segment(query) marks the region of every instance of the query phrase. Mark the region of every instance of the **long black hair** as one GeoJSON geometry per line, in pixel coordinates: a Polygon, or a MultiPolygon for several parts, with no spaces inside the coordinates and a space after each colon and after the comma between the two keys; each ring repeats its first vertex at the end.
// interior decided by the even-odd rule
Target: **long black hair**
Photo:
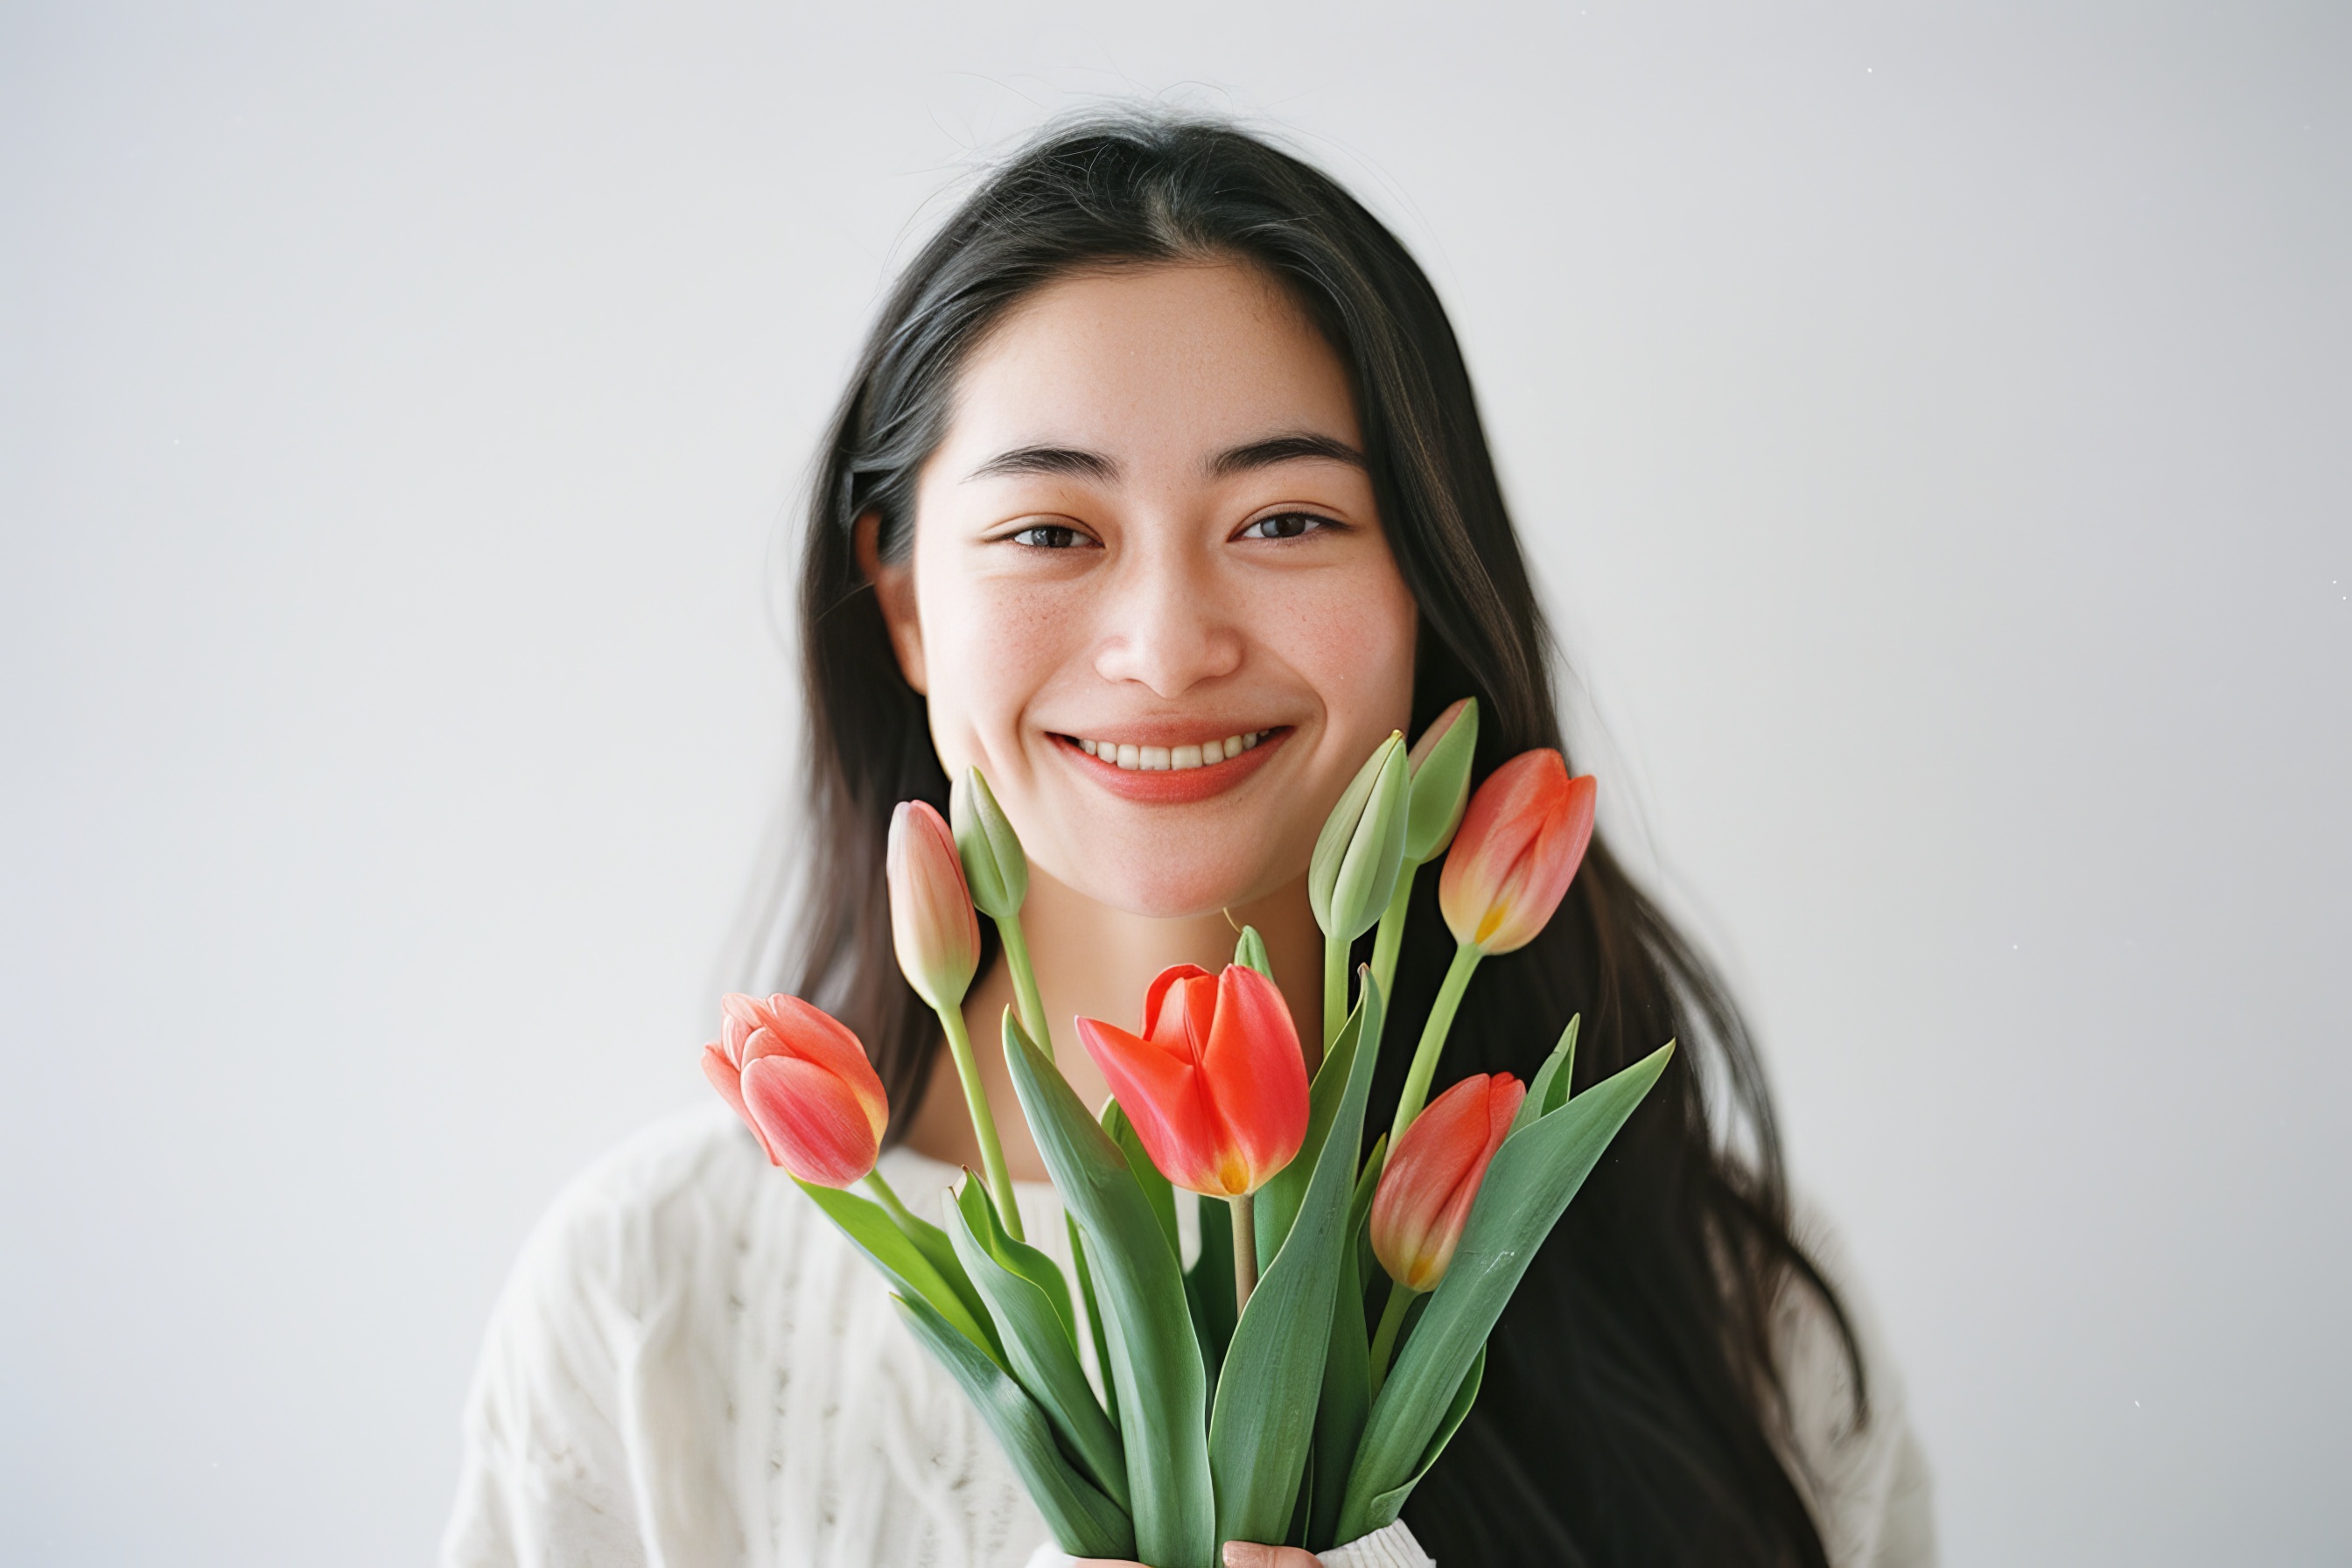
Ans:
{"type": "MultiPolygon", "coordinates": [[[[884,558],[901,559],[911,537],[916,472],[940,439],[961,358],[1012,304],[1075,268],[1227,258],[1263,268],[1292,293],[1343,361],[1352,384],[1382,525],[1420,613],[1414,732],[1458,696],[1480,701],[1479,775],[1524,749],[1562,744],[1551,684],[1552,646],[1495,472],[1465,363],[1437,294],[1397,238],[1333,180],[1254,136],[1225,125],[1128,112],[1049,130],[982,182],[898,279],[854,372],[815,474],[800,590],[813,815],[795,837],[810,858],[787,987],[832,1007],[867,1043],[903,1126],[927,1080],[939,1034],[893,962],[884,869],[887,819],[899,799],[947,804],[948,783],[929,738],[924,700],[904,682],[852,537],[857,519],[876,515],[884,558]]],[[[1408,1522],[1442,1563],[1826,1564],[1822,1537],[1791,1470],[1769,1321],[1784,1289],[1816,1291],[1860,1362],[1836,1296],[1792,1237],[1778,1136],[1759,1060],[1739,1016],[1706,964],[1597,839],[1556,918],[1527,949],[1486,963],[1458,1016],[1446,1068],[1531,1075],[1571,1012],[1584,1016],[1575,1071],[1580,1086],[1613,1072],[1673,1037],[1682,1049],[1538,1255],[1493,1337],[1483,1392],[1470,1417],[1406,1508],[1408,1522]],[[1730,1121],[1710,1125],[1709,1086],[1730,1121]]],[[[1404,1016],[1427,1010],[1450,955],[1429,874],[1419,879],[1394,991],[1404,1016]]],[[[1409,1053],[1384,1052],[1367,1130],[1389,1125],[1409,1053]]]]}

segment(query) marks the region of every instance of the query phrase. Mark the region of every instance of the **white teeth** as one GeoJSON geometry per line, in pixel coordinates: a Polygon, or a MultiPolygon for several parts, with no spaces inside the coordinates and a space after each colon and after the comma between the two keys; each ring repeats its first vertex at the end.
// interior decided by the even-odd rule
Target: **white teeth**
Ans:
{"type": "Polygon", "coordinates": [[[1087,754],[1112,763],[1125,771],[1181,771],[1203,766],[1235,757],[1262,742],[1266,731],[1249,731],[1218,740],[1213,738],[1199,743],[1173,747],[1140,746],[1091,739],[1079,739],[1076,743],[1087,754]]]}

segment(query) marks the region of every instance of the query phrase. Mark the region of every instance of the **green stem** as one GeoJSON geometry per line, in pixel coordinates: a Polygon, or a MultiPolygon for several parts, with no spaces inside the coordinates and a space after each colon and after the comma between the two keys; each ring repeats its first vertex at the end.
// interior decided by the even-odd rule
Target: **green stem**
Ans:
{"type": "Polygon", "coordinates": [[[902,1232],[913,1235],[916,1219],[877,1169],[869,1172],[864,1181],[902,1232]]]}
{"type": "Polygon", "coordinates": [[[1231,1224],[1237,1316],[1245,1306],[1259,1279],[1255,1234],[1254,1200],[1251,1194],[1227,1199],[1232,1218],[1231,1224]]]}
{"type": "Polygon", "coordinates": [[[1425,1104],[1437,1063],[1461,999],[1482,954],[1476,947],[1466,942],[1459,944],[1416,1047],[1390,1135],[1390,1147],[1392,1152],[1401,1142],[1405,1131],[1425,1104]]]}
{"type": "Polygon", "coordinates": [[[1384,999],[1393,995],[1393,977],[1406,921],[1408,906],[1413,880],[1419,868],[1417,864],[1408,861],[1401,867],[1392,898],[1380,919],[1370,963],[1373,976],[1384,999]]]}
{"type": "Polygon", "coordinates": [[[1416,1293],[1391,1279],[1390,1294],[1370,1348],[1370,1393],[1376,1399],[1385,1380],[1399,1331],[1416,1293]]]}
{"type": "Polygon", "coordinates": [[[968,1109],[980,1145],[985,1180],[1005,1230],[1014,1240],[1024,1240],[1012,1183],[971,1042],[959,1009],[952,1007],[937,1008],[965,1094],[968,1109]]]}
{"type": "Polygon", "coordinates": [[[1018,911],[996,921],[1016,993],[1017,1012],[1024,1030],[1049,1060],[1054,1059],[1054,1049],[1018,911]]]}
{"type": "Polygon", "coordinates": [[[1347,939],[1327,935],[1325,946],[1322,1045],[1327,1054],[1344,1024],[1348,1011],[1347,994],[1348,962],[1350,944],[1347,939]]]}

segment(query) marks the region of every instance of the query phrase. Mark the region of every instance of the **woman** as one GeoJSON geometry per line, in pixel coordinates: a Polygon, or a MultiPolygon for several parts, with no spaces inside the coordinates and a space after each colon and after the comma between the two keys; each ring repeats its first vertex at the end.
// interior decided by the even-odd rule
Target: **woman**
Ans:
{"type": "MultiPolygon", "coordinates": [[[[1500,492],[1458,347],[1428,281],[1391,234],[1328,178],[1240,132],[1212,125],[1125,117],[1050,132],[986,181],[908,268],[880,316],[830,435],[814,497],[801,598],[813,801],[792,852],[806,881],[793,989],[835,1012],[863,1038],[892,1097],[892,1184],[928,1193],[978,1160],[953,1068],[893,961],[882,866],[888,814],[901,798],[945,804],[950,773],[981,764],[1031,856],[1027,929],[1061,1063],[1090,1103],[1105,1087],[1067,1028],[1077,1015],[1130,1021],[1150,975],[1171,963],[1223,963],[1236,919],[1259,927],[1304,1037],[1317,1037],[1319,948],[1304,887],[1315,830],[1360,760],[1392,729],[1413,733],[1458,696],[1480,701],[1479,774],[1525,748],[1559,745],[1547,634],[1500,492]]],[[[1793,1234],[1769,1104],[1739,1018],[1695,953],[1597,841],[1556,918],[1529,948],[1481,968],[1441,1074],[1533,1070],[1568,1015],[1582,1012],[1579,1083],[1606,1076],[1671,1037],[1685,1047],[1543,1248],[1495,1334],[1479,1403],[1404,1512],[1410,1533],[1439,1563],[1926,1563],[1926,1479],[1893,1388],[1840,1294],[1793,1234]],[[1738,1126],[1714,1125],[1705,1081],[1738,1126]]],[[[882,1285],[717,1108],[648,1132],[582,1178],[533,1239],[493,1323],[469,1421],[469,1460],[447,1548],[452,1563],[1022,1563],[1045,1531],[973,1414],[883,1308],[882,1285]]],[[[1030,1237],[1064,1235],[1000,1058],[987,1075],[1030,1237]]],[[[1423,877],[1396,980],[1401,1012],[1426,1010],[1451,950],[1423,877]]],[[[965,1012],[988,1039],[1012,983],[992,951],[965,1012]]],[[[1366,1127],[1387,1126],[1406,1063],[1387,1052],[1366,1127]]]]}

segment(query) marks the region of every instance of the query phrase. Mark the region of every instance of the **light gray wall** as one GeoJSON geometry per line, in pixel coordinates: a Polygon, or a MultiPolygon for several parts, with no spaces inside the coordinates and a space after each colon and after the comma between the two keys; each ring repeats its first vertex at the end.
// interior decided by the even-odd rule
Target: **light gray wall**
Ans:
{"type": "Polygon", "coordinates": [[[1397,223],[1456,311],[1507,477],[1584,684],[1578,725],[1609,814],[1726,960],[1764,1031],[1799,1179],[1844,1227],[1908,1375],[1953,1563],[2343,1563],[2347,1524],[2347,842],[2352,15],[2339,6],[1364,6],[1067,5],[981,14],[960,5],[488,9],[16,5],[0,25],[0,1557],[13,1563],[398,1564],[429,1555],[453,1479],[457,1409],[492,1293],[530,1222],[570,1172],[656,1112],[694,1103],[725,929],[788,758],[789,670],[765,620],[770,543],[877,292],[955,172],[1059,108],[1136,91],[1272,119],[1397,223]]]}

